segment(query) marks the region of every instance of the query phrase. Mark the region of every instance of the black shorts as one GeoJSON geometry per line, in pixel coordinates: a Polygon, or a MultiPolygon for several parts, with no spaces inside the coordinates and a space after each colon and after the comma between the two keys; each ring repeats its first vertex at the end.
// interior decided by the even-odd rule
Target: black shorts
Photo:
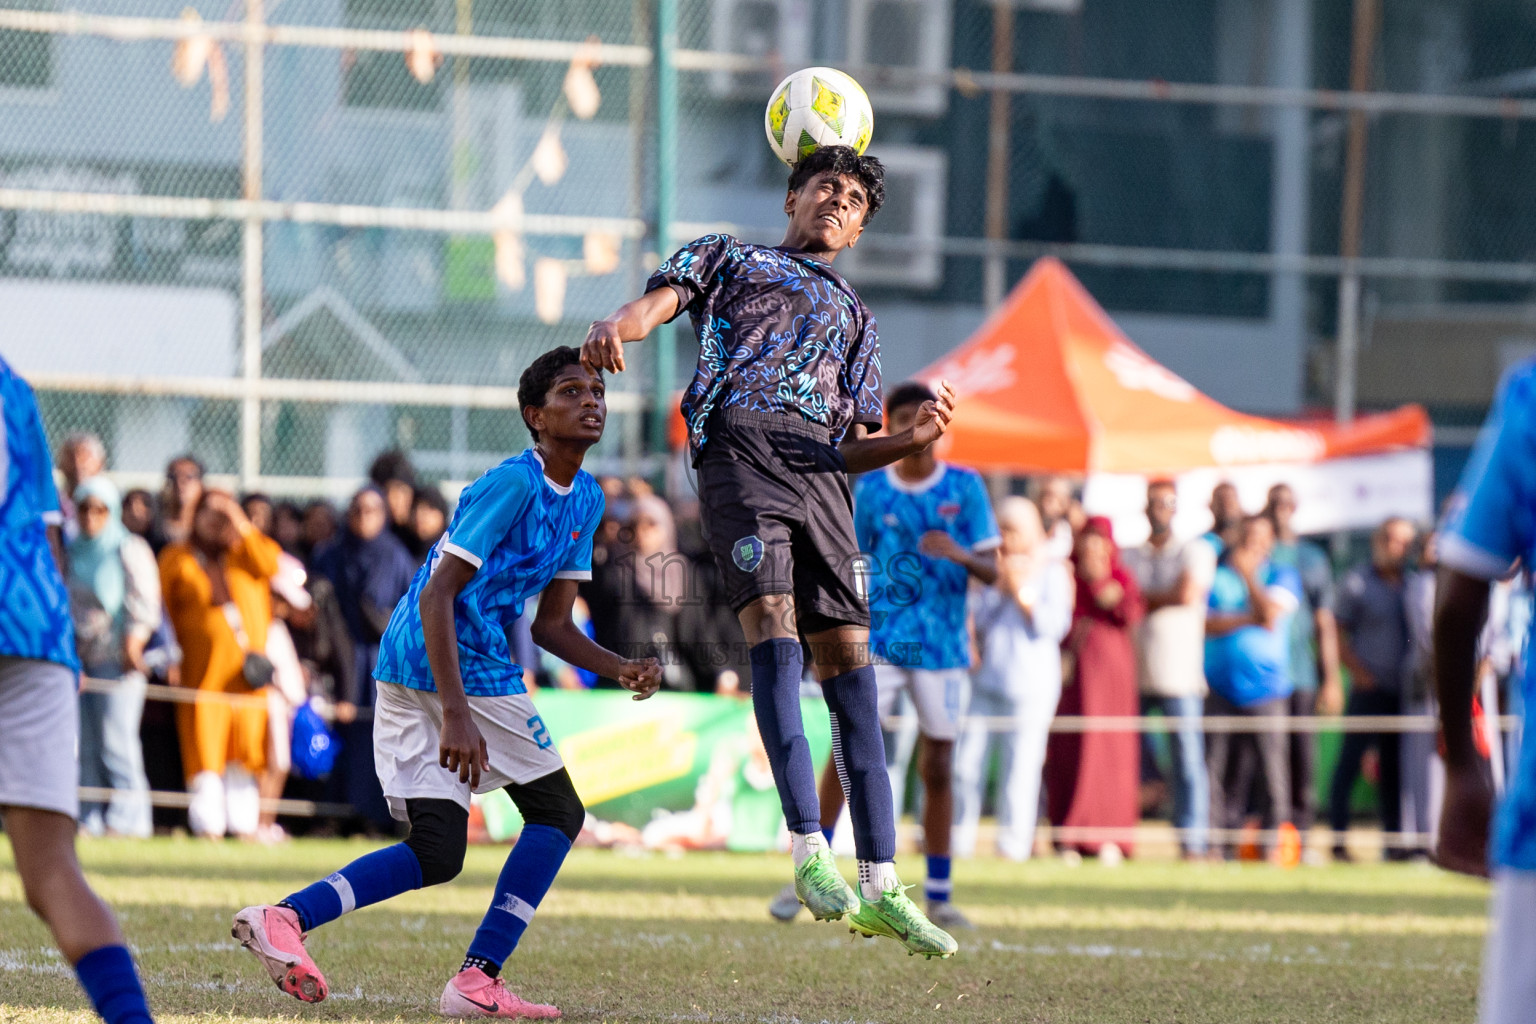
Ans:
{"type": "Polygon", "coordinates": [[[831,443],[826,427],[782,415],[727,408],[713,413],[698,470],[702,528],[725,581],[725,596],[735,612],[763,595],[793,594],[799,630],[808,635],[843,624],[868,626],[870,619],[860,572],[862,561],[853,527],[852,498],[843,457],[831,443]]]}

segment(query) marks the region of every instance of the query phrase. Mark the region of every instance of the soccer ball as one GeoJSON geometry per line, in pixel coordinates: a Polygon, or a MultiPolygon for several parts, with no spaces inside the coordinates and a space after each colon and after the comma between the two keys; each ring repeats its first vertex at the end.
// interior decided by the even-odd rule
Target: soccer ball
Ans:
{"type": "Polygon", "coordinates": [[[820,146],[843,145],[862,155],[868,145],[873,130],[873,111],[867,95],[860,85],[847,74],[833,68],[813,67],[792,73],[776,87],[765,111],[765,129],[770,146],[781,160],[792,167],[820,146]]]}

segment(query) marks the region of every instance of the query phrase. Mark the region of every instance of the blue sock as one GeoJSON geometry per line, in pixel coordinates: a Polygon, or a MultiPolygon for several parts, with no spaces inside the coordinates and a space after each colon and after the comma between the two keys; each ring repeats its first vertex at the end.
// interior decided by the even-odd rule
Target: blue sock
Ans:
{"type": "Polygon", "coordinates": [[[835,832],[835,826],[829,826],[827,827],[823,827],[821,831],[829,848],[832,846],[835,832]]]}
{"type": "Polygon", "coordinates": [[[886,766],[884,744],[878,709],[878,693],[873,666],[864,666],[823,681],[823,691],[831,716],[834,759],[848,799],[857,857],[860,862],[889,862],[895,859],[895,821],[891,785],[886,766]]]}
{"type": "Polygon", "coordinates": [[[140,980],[130,954],[124,946],[103,946],[86,954],[74,967],[78,980],[97,1012],[107,1024],[152,1024],[152,1019],[140,980]]]}
{"type": "Polygon", "coordinates": [[[558,829],[548,825],[528,824],[523,829],[498,878],[492,902],[467,951],[468,958],[478,958],[495,965],[498,970],[514,950],[533,917],[536,909],[553,882],[572,845],[571,839],[558,829]]]}
{"type": "Polygon", "coordinates": [[[931,856],[927,856],[927,875],[925,894],[928,900],[936,902],[948,902],[952,889],[950,877],[951,871],[951,858],[947,856],[931,856]]]}
{"type": "Polygon", "coordinates": [[[789,831],[810,836],[821,830],[815,772],[802,718],[799,693],[804,666],[801,644],[795,639],[777,638],[760,643],[750,649],[754,713],[779,793],[789,831]]]}
{"type": "Polygon", "coordinates": [[[303,930],[308,931],[334,920],[353,910],[371,905],[421,887],[422,877],[420,863],[414,851],[402,842],[360,857],[336,872],[287,897],[282,903],[297,912],[303,930]]]}

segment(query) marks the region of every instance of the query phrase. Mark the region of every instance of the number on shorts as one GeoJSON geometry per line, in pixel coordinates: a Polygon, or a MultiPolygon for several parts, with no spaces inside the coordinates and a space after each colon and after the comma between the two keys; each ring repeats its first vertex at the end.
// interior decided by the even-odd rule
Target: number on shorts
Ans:
{"type": "Polygon", "coordinates": [[[527,720],[526,724],[532,731],[533,738],[540,749],[547,749],[553,745],[547,727],[543,722],[541,716],[535,715],[527,720]]]}

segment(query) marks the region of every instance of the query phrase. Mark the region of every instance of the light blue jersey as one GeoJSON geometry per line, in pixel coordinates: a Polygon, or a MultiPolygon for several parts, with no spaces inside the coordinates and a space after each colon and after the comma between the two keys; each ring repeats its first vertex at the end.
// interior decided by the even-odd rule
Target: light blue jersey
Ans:
{"type": "Polygon", "coordinates": [[[974,552],[990,550],[1000,544],[998,529],[982,479],[973,471],[941,463],[929,479],[913,484],[899,479],[893,466],[864,476],[855,489],[855,529],[859,547],[869,559],[868,583],[872,642],[876,655],[899,666],[937,670],[969,667],[971,658],[966,623],[968,570],[951,560],[927,557],[918,550],[921,537],[933,529],[950,534],[961,547],[974,552]]]}
{"type": "Polygon", "coordinates": [[[553,579],[590,579],[594,535],[604,510],[604,496],[595,479],[580,470],[569,487],[562,487],[544,476],[542,458],[531,448],[491,469],[462,493],[447,530],[394,611],[381,642],[375,678],[420,690],[435,691],[427,656],[419,603],[424,583],[447,552],[474,564],[478,570],[454,602],[461,676],[467,696],[486,697],[526,693],[522,667],[513,659],[506,633],[523,612],[525,602],[545,589],[553,579]]]}
{"type": "Polygon", "coordinates": [[[29,385],[0,357],[0,488],[0,623],[0,656],[49,661],[79,670],[67,590],[47,540],[46,527],[63,523],[52,473],[52,461],[35,398],[29,385]]]}
{"type": "MultiPolygon", "coordinates": [[[[1506,378],[1460,482],[1455,500],[1442,526],[1439,548],[1439,564],[1490,581],[1510,575],[1519,560],[1529,568],[1536,565],[1536,360],[1519,365],[1506,378]]],[[[1536,871],[1536,744],[1528,716],[1518,765],[1497,815],[1490,855],[1495,866],[1522,871],[1536,871]]],[[[1522,684],[1527,716],[1536,705],[1536,680],[1528,663],[1522,684]]]]}

